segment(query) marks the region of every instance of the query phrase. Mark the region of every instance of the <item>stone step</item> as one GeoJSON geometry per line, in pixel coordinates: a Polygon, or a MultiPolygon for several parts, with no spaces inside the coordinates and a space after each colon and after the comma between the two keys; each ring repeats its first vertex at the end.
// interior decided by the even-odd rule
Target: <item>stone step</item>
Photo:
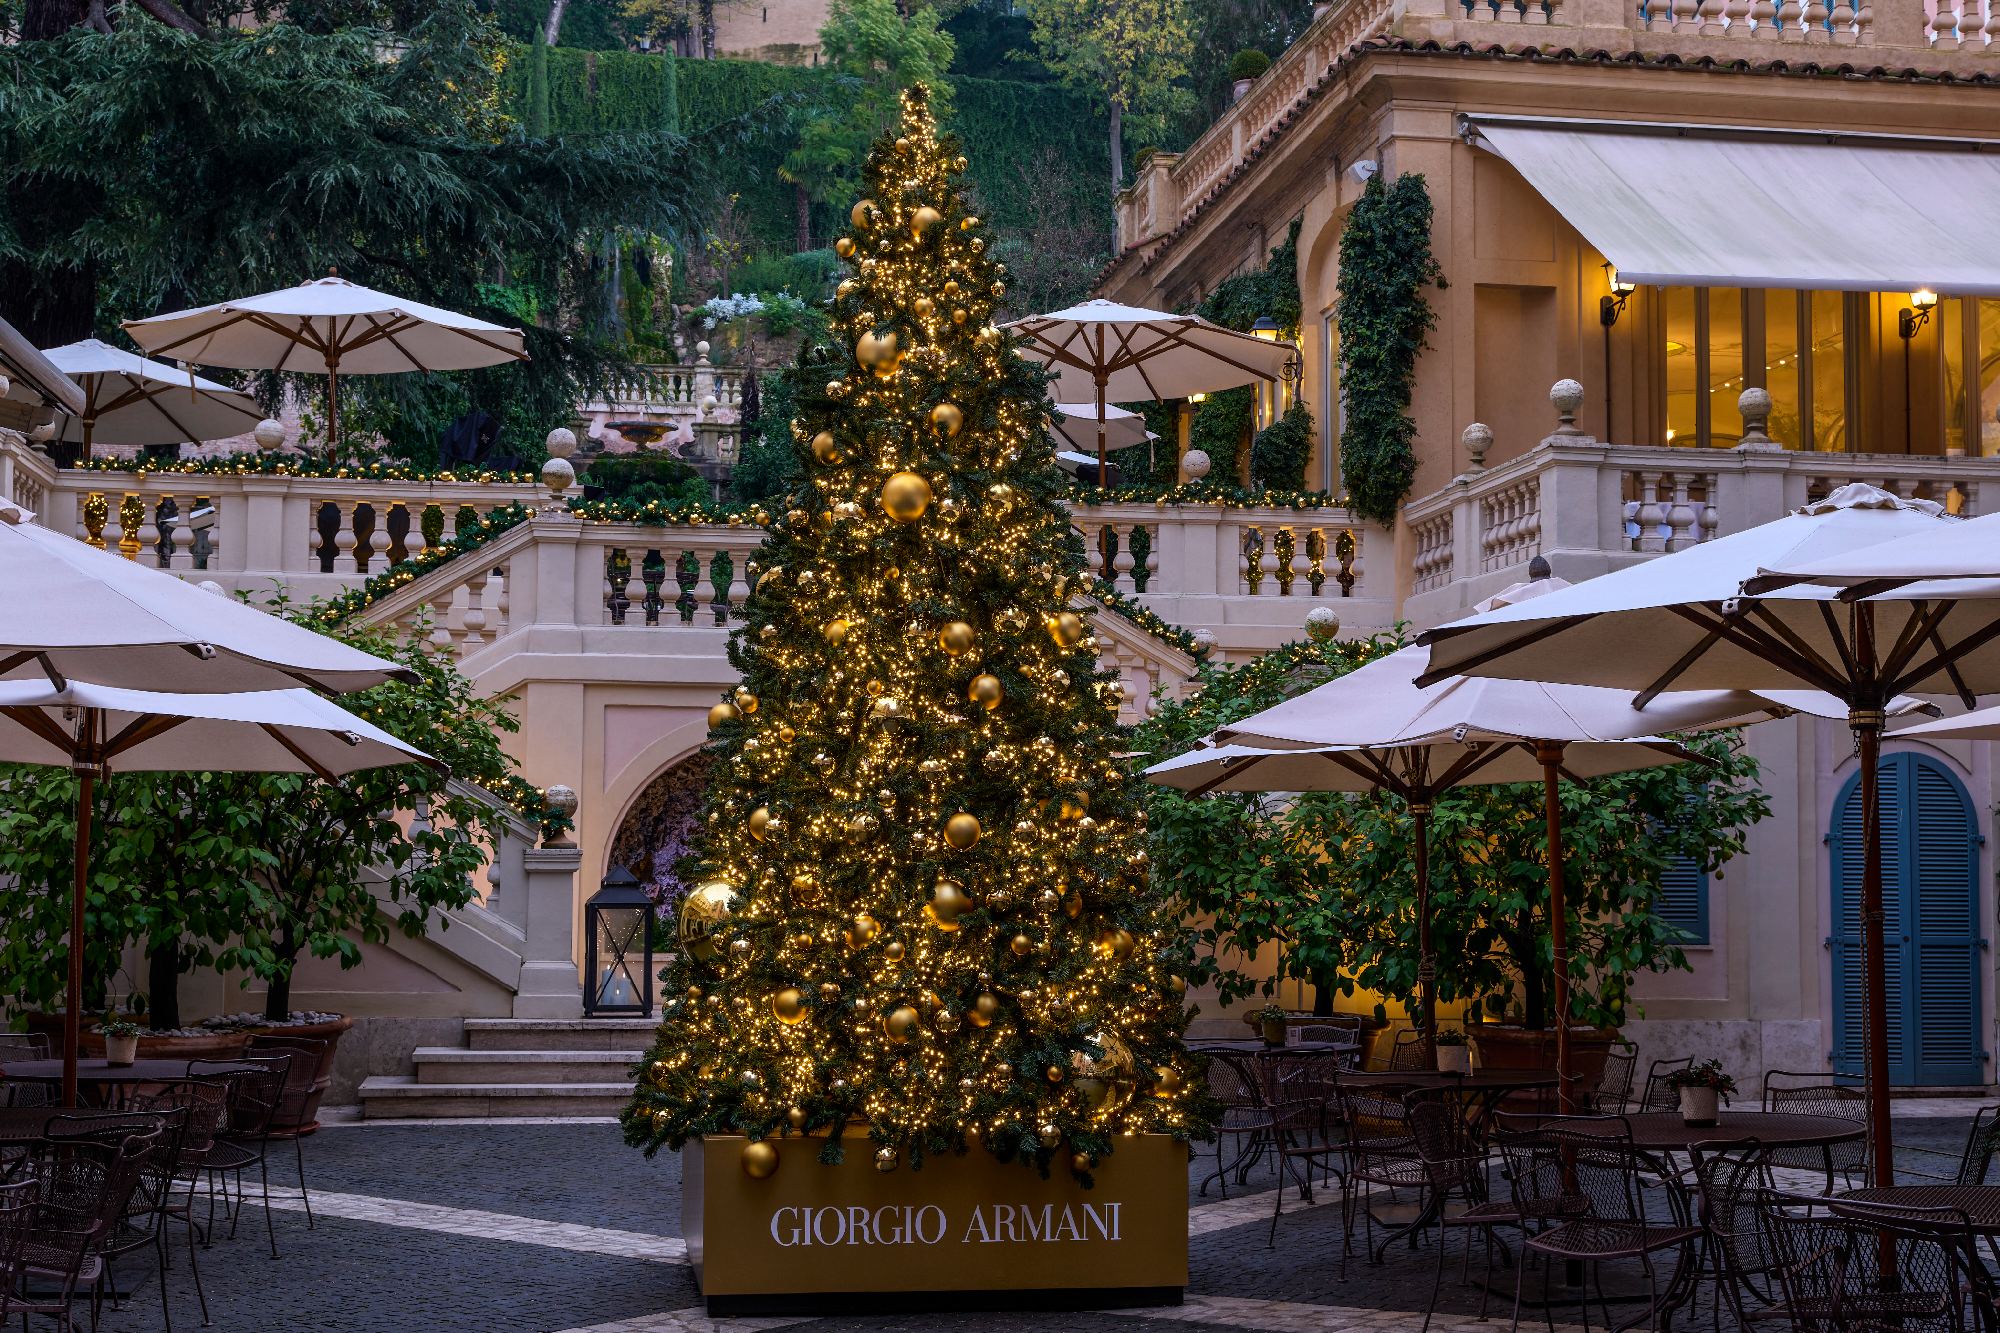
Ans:
{"type": "Polygon", "coordinates": [[[497,1050],[450,1047],[418,1047],[411,1053],[418,1084],[543,1085],[629,1083],[631,1068],[643,1058],[642,1050],[497,1050]]]}
{"type": "Polygon", "coordinates": [[[630,1082],[551,1084],[425,1084],[406,1076],[372,1076],[361,1083],[359,1093],[364,1119],[457,1118],[602,1117],[616,1115],[629,1101],[632,1089],[630,1082]]]}
{"type": "Polygon", "coordinates": [[[650,1045],[658,1024],[657,1018],[635,1017],[567,1020],[549,1020],[502,1018],[469,1018],[464,1021],[466,1042],[470,1049],[496,1051],[617,1051],[642,1050],[650,1045]]]}

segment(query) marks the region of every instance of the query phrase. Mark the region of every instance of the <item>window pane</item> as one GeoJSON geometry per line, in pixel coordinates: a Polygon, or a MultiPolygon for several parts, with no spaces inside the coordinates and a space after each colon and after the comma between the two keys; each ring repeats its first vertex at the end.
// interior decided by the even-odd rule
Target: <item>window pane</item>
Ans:
{"type": "Polygon", "coordinates": [[[1947,453],[1963,453],[1966,447],[1965,398],[1966,386],[1965,363],[1965,299],[1946,298],[1940,301],[1937,313],[1939,343],[1943,365],[1943,396],[1939,406],[1944,446],[1947,453]]]}
{"type": "Polygon", "coordinates": [[[1837,291],[1815,291],[1810,293],[1810,363],[1813,429],[1810,448],[1828,452],[1847,452],[1845,294],[1837,291]]]}
{"type": "Polygon", "coordinates": [[[1660,303],[1663,314],[1664,381],[1666,409],[1665,443],[1695,444],[1697,430],[1695,289],[1684,287],[1660,288],[1660,303]]]}
{"type": "Polygon", "coordinates": [[[1702,443],[1719,448],[1733,447],[1741,440],[1741,420],[1737,400],[1744,386],[1743,291],[1736,288],[1711,288],[1708,295],[1709,438],[1702,443]]]}
{"type": "Polygon", "coordinates": [[[1764,304],[1764,386],[1771,396],[1772,410],[1767,432],[1771,438],[1791,448],[1805,448],[1806,441],[1800,414],[1802,372],[1799,345],[1798,293],[1790,290],[1767,290],[1762,293],[1764,304]]]}
{"type": "Polygon", "coordinates": [[[1979,406],[1980,452],[1984,457],[2000,456],[2000,299],[1979,299],[1978,304],[1979,406]]]}

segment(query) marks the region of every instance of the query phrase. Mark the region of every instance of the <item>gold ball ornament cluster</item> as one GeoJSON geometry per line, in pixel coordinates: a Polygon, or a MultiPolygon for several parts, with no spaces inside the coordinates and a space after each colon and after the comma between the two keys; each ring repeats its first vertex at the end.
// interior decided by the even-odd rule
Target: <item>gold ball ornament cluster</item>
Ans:
{"type": "Polygon", "coordinates": [[[951,403],[940,403],[932,409],[929,419],[933,427],[949,437],[955,437],[960,431],[963,425],[964,415],[962,409],[951,403]]]}
{"type": "Polygon", "coordinates": [[[718,880],[703,883],[690,892],[683,901],[678,920],[679,939],[683,952],[703,963],[713,962],[719,956],[709,932],[730,920],[741,901],[737,888],[727,882],[718,880]]]}

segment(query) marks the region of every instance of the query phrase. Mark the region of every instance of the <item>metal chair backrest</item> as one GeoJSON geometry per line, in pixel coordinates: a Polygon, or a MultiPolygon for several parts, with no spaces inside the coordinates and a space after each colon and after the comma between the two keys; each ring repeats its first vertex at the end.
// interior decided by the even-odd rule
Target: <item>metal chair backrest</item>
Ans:
{"type": "Polygon", "coordinates": [[[1703,1221],[1715,1248],[1721,1290],[1741,1326],[1750,1327],[1750,1322],[1777,1306],[1778,1259],[1764,1233],[1757,1206],[1759,1197],[1770,1189],[1770,1175],[1761,1145],[1756,1140],[1691,1145],[1690,1154],[1703,1221]]]}
{"type": "MultiPolygon", "coordinates": [[[[1763,1089],[1765,1111],[1820,1116],[1849,1120],[1859,1125],[1866,1122],[1866,1099],[1862,1089],[1825,1072],[1803,1073],[1773,1070],[1765,1075],[1763,1089]]],[[[1825,1147],[1772,1148],[1768,1158],[1773,1166],[1851,1174],[1865,1165],[1867,1150],[1865,1139],[1825,1147]]]]}
{"type": "Polygon", "coordinates": [[[1249,1061],[1229,1052],[1210,1052],[1206,1054],[1209,1090],[1225,1107],[1236,1108],[1247,1107],[1260,1109],[1266,1104],[1261,1083],[1254,1067],[1249,1061]]]}
{"type": "Polygon", "coordinates": [[[0,1185],[0,1318],[7,1316],[9,1296],[20,1285],[24,1249],[34,1223],[37,1207],[36,1182],[29,1180],[0,1185]]]}
{"type": "Polygon", "coordinates": [[[1415,1029],[1402,1029],[1397,1032],[1388,1065],[1389,1070],[1396,1072],[1407,1072],[1426,1068],[1426,1049],[1423,1038],[1423,1033],[1415,1029]]]}
{"type": "Polygon", "coordinates": [[[284,1096],[292,1058],[289,1054],[280,1053],[254,1057],[247,1056],[224,1062],[190,1061],[187,1070],[191,1078],[216,1077],[225,1081],[229,1089],[229,1107],[224,1134],[239,1138],[260,1138],[266,1136],[284,1096]]]}
{"type": "Polygon", "coordinates": [[[1979,1108],[1969,1132],[1954,1182],[1961,1186],[1980,1186],[1984,1184],[1996,1155],[2000,1155],[2000,1105],[1979,1108]]]}
{"type": "MultiPolygon", "coordinates": [[[[0,1034],[0,1066],[10,1063],[47,1059],[49,1048],[46,1039],[38,1034],[10,1034],[0,1034]]],[[[55,1094],[45,1084],[11,1083],[0,1089],[0,1104],[15,1107],[37,1107],[55,1104],[55,1094]]]]}
{"type": "Polygon", "coordinates": [[[304,1124],[318,1080],[318,1072],[325,1051],[331,1043],[327,1039],[276,1034],[256,1034],[249,1038],[245,1052],[251,1056],[284,1054],[291,1058],[281,1097],[273,1118],[272,1128],[294,1129],[304,1124]]]}
{"type": "Polygon", "coordinates": [[[1467,1108],[1460,1098],[1414,1093],[1405,1097],[1406,1117],[1414,1147],[1434,1190],[1441,1192],[1466,1186],[1475,1175],[1483,1176],[1487,1159],[1468,1123],[1467,1108]]]}
{"type": "Polygon", "coordinates": [[[1596,1111],[1615,1114],[1622,1113],[1631,1096],[1637,1060],[1636,1048],[1627,1046],[1606,1051],[1600,1077],[1588,1097],[1590,1108],[1596,1111]]]}
{"type": "Polygon", "coordinates": [[[1839,1237],[1842,1256],[1835,1314],[1840,1327],[1906,1333],[1954,1333],[1973,1326],[1965,1300],[1979,1277],[1971,1271],[1979,1265],[1975,1236],[1963,1211],[1953,1208],[1886,1206],[1843,1200],[1833,1206],[1825,1226],[1839,1237]]]}
{"type": "Polygon", "coordinates": [[[1693,1062],[1693,1056],[1676,1059],[1654,1060],[1651,1065],[1640,1108],[1644,1112],[1675,1110],[1679,1103],[1678,1091],[1666,1082],[1667,1076],[1676,1071],[1691,1069],[1693,1062]]]}

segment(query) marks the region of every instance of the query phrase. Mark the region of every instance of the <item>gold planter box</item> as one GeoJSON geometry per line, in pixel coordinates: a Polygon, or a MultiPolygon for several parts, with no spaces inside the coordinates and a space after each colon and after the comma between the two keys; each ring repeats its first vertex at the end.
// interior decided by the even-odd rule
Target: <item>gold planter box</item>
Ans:
{"type": "Polygon", "coordinates": [[[928,1159],[920,1170],[876,1171],[866,1137],[849,1137],[843,1164],[829,1167],[818,1162],[823,1137],[777,1139],[780,1167],[766,1179],[752,1180],[741,1167],[744,1138],[712,1138],[685,1146],[683,1155],[683,1224],[688,1256],[711,1315],[968,1308],[1082,1309],[1180,1304],[1188,1273],[1188,1148],[1165,1135],[1119,1138],[1116,1152],[1094,1172],[1094,1188],[1084,1189],[1058,1158],[1045,1181],[1031,1166],[1000,1162],[985,1151],[928,1159]]]}

